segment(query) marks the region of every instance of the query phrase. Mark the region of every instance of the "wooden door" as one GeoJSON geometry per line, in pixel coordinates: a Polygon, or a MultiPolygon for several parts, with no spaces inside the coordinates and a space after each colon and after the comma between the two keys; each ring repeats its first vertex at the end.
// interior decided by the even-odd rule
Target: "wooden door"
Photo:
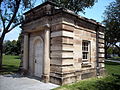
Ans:
{"type": "Polygon", "coordinates": [[[35,50],[34,54],[35,52],[34,59],[34,64],[35,62],[34,66],[35,64],[34,71],[34,75],[38,77],[41,77],[43,72],[43,42],[41,40],[37,40],[34,45],[35,45],[35,50]]]}

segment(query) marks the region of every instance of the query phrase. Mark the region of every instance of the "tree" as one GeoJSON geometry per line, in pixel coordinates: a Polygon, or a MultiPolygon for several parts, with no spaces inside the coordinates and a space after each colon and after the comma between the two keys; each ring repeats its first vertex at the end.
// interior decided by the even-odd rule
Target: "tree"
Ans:
{"type": "Polygon", "coordinates": [[[85,8],[91,7],[99,0],[49,0],[52,1],[61,6],[64,8],[66,8],[75,12],[76,13],[80,12],[81,10],[83,12],[85,8]]]}
{"type": "Polygon", "coordinates": [[[4,41],[3,47],[3,51],[5,55],[19,55],[21,50],[21,44],[19,43],[21,43],[19,39],[16,41],[17,40],[9,41],[10,40],[4,41]]]}
{"type": "Polygon", "coordinates": [[[4,49],[4,54],[8,55],[9,53],[10,55],[12,50],[11,49],[13,46],[11,41],[7,40],[8,41],[5,41],[3,45],[4,49]]]}
{"type": "Polygon", "coordinates": [[[16,43],[17,49],[17,55],[21,54],[21,49],[22,37],[22,31],[19,35],[18,39],[16,43]]]}
{"type": "Polygon", "coordinates": [[[110,3],[109,7],[108,5],[104,13],[104,21],[103,21],[105,25],[106,29],[105,30],[105,51],[112,45],[116,46],[118,49],[120,53],[120,48],[116,43],[120,42],[120,0],[115,0],[114,2],[110,3]]]}
{"type": "Polygon", "coordinates": [[[2,57],[3,47],[3,43],[5,35],[19,25],[20,25],[23,20],[23,12],[28,9],[33,7],[35,0],[0,0],[0,30],[1,30],[0,34],[1,32],[0,37],[0,70],[2,66],[2,57]]]}

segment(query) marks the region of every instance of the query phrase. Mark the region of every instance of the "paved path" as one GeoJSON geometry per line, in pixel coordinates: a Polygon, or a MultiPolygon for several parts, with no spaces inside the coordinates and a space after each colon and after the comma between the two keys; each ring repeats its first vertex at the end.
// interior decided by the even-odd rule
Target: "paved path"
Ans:
{"type": "Polygon", "coordinates": [[[13,74],[15,75],[9,75],[11,74],[7,75],[0,75],[0,90],[49,90],[60,86],[58,85],[57,85],[50,83],[45,83],[41,82],[38,80],[26,77],[21,77],[21,76],[16,74],[17,75],[13,74]]]}
{"type": "Polygon", "coordinates": [[[104,60],[107,61],[113,62],[120,63],[120,61],[112,60],[104,60]]]}

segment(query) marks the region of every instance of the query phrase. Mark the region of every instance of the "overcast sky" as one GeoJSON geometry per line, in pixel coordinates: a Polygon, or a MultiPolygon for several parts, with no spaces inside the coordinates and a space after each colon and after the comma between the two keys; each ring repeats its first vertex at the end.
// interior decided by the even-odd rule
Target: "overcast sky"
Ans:
{"type": "MultiPolygon", "coordinates": [[[[103,16],[104,10],[107,8],[105,7],[109,5],[109,3],[110,3],[114,1],[115,0],[98,0],[98,2],[91,8],[89,8],[85,9],[85,14],[80,13],[80,15],[90,19],[93,19],[97,21],[98,22],[102,22],[103,20],[103,18],[104,14],[103,16]]],[[[7,34],[5,38],[5,40],[17,40],[20,32],[22,30],[18,27],[16,28],[12,31],[7,34]]],[[[39,0],[37,0],[36,5],[36,6],[42,3],[41,2],[40,0],[39,0]]]]}

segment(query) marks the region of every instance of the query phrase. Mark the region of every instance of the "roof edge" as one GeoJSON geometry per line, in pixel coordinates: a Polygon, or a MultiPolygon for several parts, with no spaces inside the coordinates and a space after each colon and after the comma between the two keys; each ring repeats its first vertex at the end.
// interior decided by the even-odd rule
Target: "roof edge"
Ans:
{"type": "Polygon", "coordinates": [[[61,7],[55,3],[51,1],[45,1],[45,2],[35,7],[24,13],[24,15],[30,12],[43,6],[48,4],[56,6],[57,6],[61,7]]]}

